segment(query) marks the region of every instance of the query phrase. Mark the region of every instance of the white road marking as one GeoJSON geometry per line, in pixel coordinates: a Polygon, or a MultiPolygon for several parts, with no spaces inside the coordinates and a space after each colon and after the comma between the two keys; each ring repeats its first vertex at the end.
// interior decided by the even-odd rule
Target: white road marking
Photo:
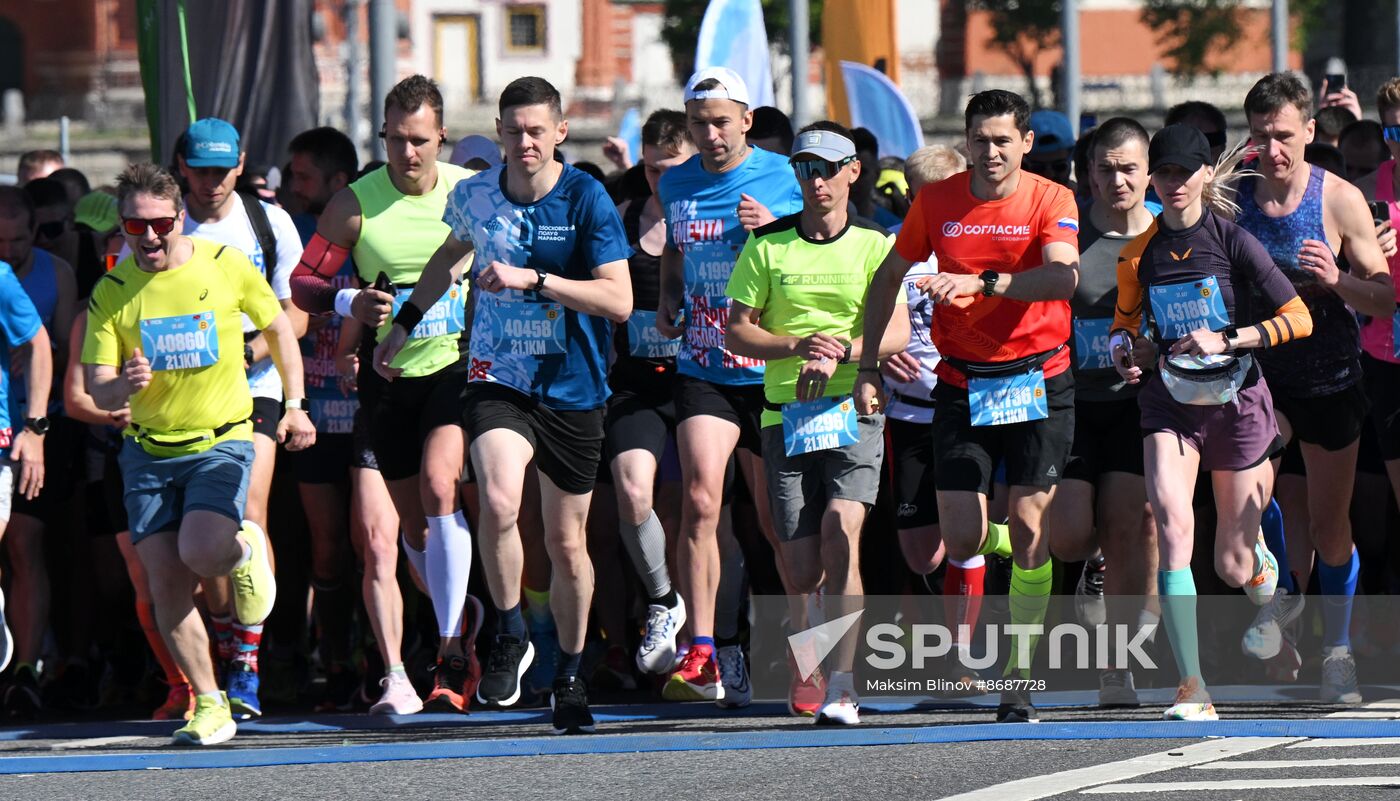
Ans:
{"type": "Polygon", "coordinates": [[[1400,717],[1400,699],[1391,698],[1366,703],[1357,708],[1347,709],[1325,715],[1326,718],[1350,718],[1354,719],[1387,718],[1400,717]]]}
{"type": "Polygon", "coordinates": [[[1367,776],[1363,777],[1261,779],[1250,779],[1219,781],[1143,783],[1111,784],[1083,790],[1084,794],[1137,793],[1236,790],[1291,789],[1302,787],[1353,786],[1400,787],[1400,776],[1367,776]]]}
{"type": "Polygon", "coordinates": [[[1286,747],[1291,748],[1317,748],[1340,747],[1389,746],[1400,746],[1400,738],[1392,737],[1385,738],[1325,738],[1306,740],[1286,747]]]}
{"type": "Polygon", "coordinates": [[[114,737],[93,738],[61,742],[50,745],[51,750],[70,750],[105,746],[151,739],[144,736],[112,736],[114,737]]]}
{"type": "Polygon", "coordinates": [[[1295,760],[1246,760],[1197,765],[1192,769],[1201,770],[1268,770],[1305,768],[1319,768],[1376,765],[1400,765],[1400,757],[1357,757],[1355,758],[1330,758],[1310,760],[1305,759],[1295,760]]]}
{"type": "Polygon", "coordinates": [[[1297,737],[1241,737],[1210,740],[1124,760],[1013,781],[946,798],[942,801],[1031,801],[1112,782],[1126,780],[1153,773],[1193,766],[1289,744],[1304,739],[1297,737]]]}

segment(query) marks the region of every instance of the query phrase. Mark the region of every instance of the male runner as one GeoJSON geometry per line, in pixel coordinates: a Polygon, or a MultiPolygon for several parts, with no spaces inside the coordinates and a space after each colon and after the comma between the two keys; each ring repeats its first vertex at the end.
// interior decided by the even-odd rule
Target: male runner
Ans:
{"type": "MultiPolygon", "coordinates": [[[[924,290],[936,304],[932,337],[940,353],[934,417],[935,465],[940,522],[949,558],[966,559],[981,550],[987,530],[987,500],[996,464],[1004,460],[1010,492],[1009,524],[1014,563],[1011,587],[1011,617],[1013,624],[1041,624],[1048,604],[1052,571],[1043,519],[1068,458],[1074,424],[1073,379],[1066,343],[1070,336],[1069,298],[1078,279],[1077,209],[1067,188],[1021,170],[1021,161],[1033,145],[1027,102],[1015,93],[991,89],[973,96],[965,111],[967,144],[973,169],[923,189],[913,203],[895,245],[872,281],[863,336],[869,341],[882,338],[895,297],[911,264],[938,255],[939,272],[923,281],[924,290]]],[[[864,353],[855,392],[859,412],[869,414],[882,406],[876,353],[864,353]]],[[[996,719],[1005,723],[1038,720],[1029,692],[1016,688],[1003,692],[996,719]]],[[[1013,655],[1005,666],[1008,678],[1026,680],[1031,667],[1013,655]]]]}
{"type": "MultiPolygon", "coordinates": [[[[859,608],[851,597],[863,594],[859,560],[861,530],[878,496],[884,450],[883,413],[856,414],[849,392],[857,377],[854,363],[866,350],[861,334],[868,283],[892,245],[891,236],[873,224],[849,217],[847,204],[862,167],[849,129],[825,120],[798,131],[791,162],[803,191],[804,209],[753,231],[736,263],[725,293],[733,300],[725,338],[732,352],[765,360],[763,436],[771,508],[791,591],[804,594],[822,589],[834,619],[859,608]]],[[[837,646],[817,724],[853,725],[859,722],[859,696],[852,677],[857,639],[848,635],[837,646]]],[[[886,356],[903,350],[909,335],[907,314],[899,313],[876,349],[886,356]]],[[[899,294],[890,305],[905,303],[899,294]]]]}
{"type": "Polygon", "coordinates": [[[506,151],[506,163],[455,187],[443,218],[451,230],[425,266],[417,287],[395,316],[394,324],[375,353],[375,368],[393,382],[401,381],[394,359],[432,302],[457,281],[469,255],[476,253],[470,384],[464,396],[463,420],[471,441],[471,458],[481,486],[481,547],[488,584],[497,609],[498,633],[476,696],[481,703],[508,707],[519,699],[521,679],[534,657],[521,608],[522,544],[517,525],[526,471],[533,459],[538,476],[545,541],[552,567],[550,601],[561,650],[553,685],[553,730],[557,734],[594,730],[580,667],[593,588],[593,571],[586,547],[585,525],[602,446],[607,362],[612,324],[624,322],[632,310],[626,237],[618,213],[599,182],[553,157],[569,130],[558,91],[543,78],[525,77],[511,82],[500,95],[497,129],[506,151]]]}
{"type": "Polygon", "coordinates": [[[1359,189],[1303,159],[1304,149],[1314,135],[1310,90],[1294,75],[1278,73],[1260,78],[1245,99],[1251,142],[1260,149],[1254,170],[1259,176],[1241,181],[1236,222],[1260,241],[1303,299],[1313,319],[1313,336],[1257,353],[1273,397],[1280,432],[1286,441],[1296,440],[1301,459],[1286,453],[1279,468],[1279,498],[1295,546],[1274,554],[1283,562],[1291,551],[1297,571],[1280,564],[1279,589],[1245,635],[1244,650],[1264,659],[1279,651],[1278,637],[1260,637],[1261,624],[1271,619],[1281,625],[1297,616],[1315,548],[1324,607],[1322,702],[1355,704],[1361,701],[1348,632],[1359,567],[1349,519],[1359,440],[1369,404],[1362,382],[1358,325],[1354,312],[1387,319],[1395,310],[1394,289],[1366,200],[1359,189]]]}
{"type": "Polygon", "coordinates": [[[669,225],[662,263],[657,328],[667,338],[685,335],[678,357],[676,394],[677,432],[683,483],[680,560],[693,644],[663,690],[669,700],[713,700],[726,705],[747,705],[751,696],[743,655],[737,642],[722,643],[720,664],[716,660],[716,594],[720,585],[720,550],[718,529],[729,457],[735,454],[767,530],[767,493],[760,459],[763,362],[735,354],[724,347],[730,300],[724,292],[737,255],[750,230],[801,210],[801,191],[784,156],[751,147],[745,138],[753,122],[748,91],[741,77],[726,68],[709,68],[693,74],[686,85],[684,99],[689,129],[700,154],[667,172],[657,186],[669,225]]]}
{"type": "MultiPolygon", "coordinates": [[[[305,334],[307,316],[292,306],[288,279],[301,254],[300,238],[288,213],[262,201],[247,202],[234,188],[243,170],[246,155],[241,150],[239,132],[229,122],[207,117],[191,124],[184,134],[176,162],[188,186],[183,234],[229,245],[243,252],[271,285],[297,336],[305,334]],[[265,242],[270,234],[275,243],[275,253],[264,252],[274,244],[265,242]]],[[[277,422],[281,416],[282,384],[272,362],[266,341],[248,317],[242,325],[245,336],[244,357],[248,365],[248,382],[254,399],[252,439],[255,453],[245,512],[250,523],[267,531],[267,507],[275,467],[277,422]]],[[[227,585],[220,579],[204,583],[227,689],[236,714],[244,719],[260,716],[258,657],[263,623],[230,619],[227,585]]]]}
{"type": "MultiPolygon", "coordinates": [[[[466,337],[464,288],[454,282],[421,307],[431,312],[394,360],[399,379],[386,386],[373,368],[368,349],[362,351],[358,385],[361,436],[369,436],[379,469],[402,523],[404,552],[432,598],[441,637],[434,687],[425,704],[435,710],[465,712],[482,674],[473,643],[482,621],[480,603],[467,593],[472,554],[471,534],[461,509],[458,491],[465,451],[458,400],[467,374],[462,357],[466,337]]],[[[435,82],[416,74],[398,83],[384,99],[387,163],[334,195],[319,218],[318,229],[292,279],[294,302],[316,315],[334,312],[372,328],[380,341],[389,333],[392,313],[411,293],[434,249],[450,232],[442,217],[451,188],[474,173],[437,160],[447,134],[442,122],[443,100],[435,82]],[[351,254],[362,288],[338,288],[333,281],[351,254]]],[[[388,654],[385,698],[370,711],[377,713],[411,713],[420,708],[400,658],[388,654]]],[[[393,615],[393,598],[382,585],[381,616],[393,615]]],[[[381,580],[392,584],[393,565],[381,565],[381,580]]],[[[390,630],[387,644],[398,645],[390,630]]]]}
{"type": "Polygon", "coordinates": [[[254,407],[244,372],[242,315],[246,313],[265,335],[289,400],[275,435],[293,451],[314,444],[315,431],[303,408],[302,368],[294,330],[262,274],[236,248],[180,234],[185,216],[178,186],[170,175],[151,164],[130,166],[118,179],[118,193],[129,256],[94,288],[83,355],[89,391],[100,409],[117,410],[130,403],[131,419],[120,460],[133,540],[148,571],[160,631],[196,693],[195,715],[173,736],[176,744],[207,745],[229,740],[236,731],[227,695],[219,692],[203,622],[193,604],[191,588],[196,577],[230,576],[235,608],[239,621],[258,626],[268,616],[275,598],[275,581],[262,528],[244,520],[244,504],[254,457],[250,419],[254,407]]]}

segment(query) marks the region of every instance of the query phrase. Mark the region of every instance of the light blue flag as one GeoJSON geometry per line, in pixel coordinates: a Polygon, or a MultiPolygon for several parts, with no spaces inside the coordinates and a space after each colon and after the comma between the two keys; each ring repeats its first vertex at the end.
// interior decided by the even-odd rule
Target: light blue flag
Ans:
{"type": "Polygon", "coordinates": [[[775,99],[767,35],[760,0],[711,0],[705,12],[699,35],[695,63],[695,70],[718,66],[732,69],[742,77],[749,91],[752,107],[775,106],[775,99]]]}
{"type": "Polygon", "coordinates": [[[841,60],[840,64],[845,84],[846,95],[853,127],[864,127],[876,135],[880,145],[879,157],[892,156],[906,158],[924,144],[923,133],[917,116],[909,102],[898,87],[884,73],[860,63],[841,60]]]}
{"type": "Polygon", "coordinates": [[[639,109],[634,106],[627,110],[620,122],[617,137],[627,143],[630,157],[633,163],[638,163],[642,162],[641,149],[641,119],[639,109]]]}

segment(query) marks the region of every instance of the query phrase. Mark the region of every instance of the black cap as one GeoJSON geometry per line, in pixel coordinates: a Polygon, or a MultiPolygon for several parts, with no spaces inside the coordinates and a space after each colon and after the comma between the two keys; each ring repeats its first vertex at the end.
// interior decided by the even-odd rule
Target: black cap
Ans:
{"type": "Polygon", "coordinates": [[[1154,172],[1163,166],[1173,165],[1182,167],[1193,173],[1204,165],[1212,163],[1211,151],[1209,143],[1204,134],[1197,128],[1183,124],[1174,124],[1161,129],[1152,137],[1149,148],[1149,173],[1154,172]]]}

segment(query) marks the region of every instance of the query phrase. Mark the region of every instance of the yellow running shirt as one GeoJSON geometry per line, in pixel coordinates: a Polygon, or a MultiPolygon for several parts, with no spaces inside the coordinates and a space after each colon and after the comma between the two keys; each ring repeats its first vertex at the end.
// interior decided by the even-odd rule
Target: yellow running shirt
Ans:
{"type": "MultiPolygon", "coordinates": [[[[242,315],[246,313],[260,331],[269,325],[282,310],[266,279],[238,249],[191,237],[195,250],[189,262],[158,274],[139,269],[134,256],[125,259],[96,283],[89,304],[89,320],[82,353],[83,364],[122,366],[140,346],[154,371],[151,383],[130,398],[133,424],[152,431],[166,433],[215,428],[250,417],[253,404],[244,369],[242,315]]],[[[251,439],[251,427],[243,426],[225,439],[251,439]]]]}

